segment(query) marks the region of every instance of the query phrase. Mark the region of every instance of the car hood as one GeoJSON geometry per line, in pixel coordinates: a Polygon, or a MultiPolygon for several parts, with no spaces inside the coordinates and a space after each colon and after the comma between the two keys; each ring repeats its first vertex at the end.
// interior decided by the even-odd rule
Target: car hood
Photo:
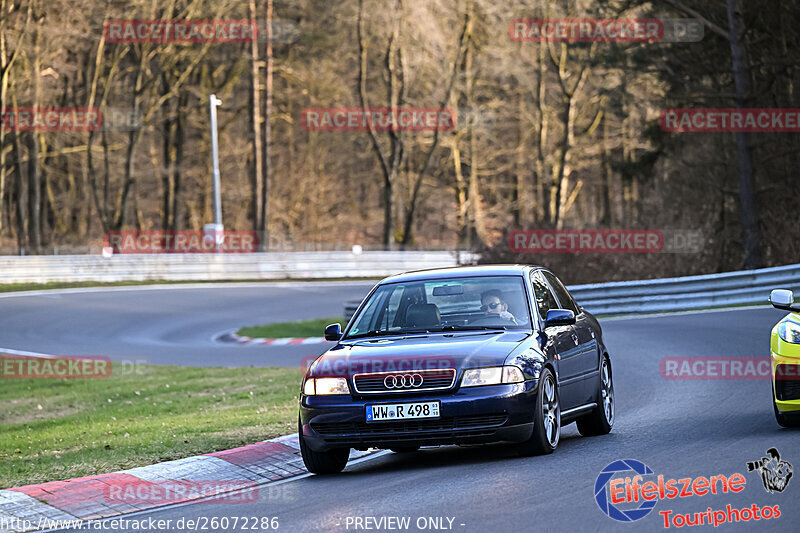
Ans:
{"type": "Polygon", "coordinates": [[[530,331],[489,332],[482,331],[390,337],[382,337],[344,341],[326,352],[315,361],[311,368],[311,376],[350,376],[361,373],[385,372],[428,369],[453,368],[460,369],[501,365],[520,343],[532,335],[530,331]]]}

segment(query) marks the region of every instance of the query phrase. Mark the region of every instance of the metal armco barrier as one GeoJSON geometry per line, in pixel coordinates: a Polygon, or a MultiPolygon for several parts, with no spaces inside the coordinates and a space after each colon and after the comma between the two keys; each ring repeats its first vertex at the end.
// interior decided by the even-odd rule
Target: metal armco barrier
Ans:
{"type": "Polygon", "coordinates": [[[359,254],[348,252],[335,251],[331,252],[284,252],[241,254],[184,254],[116,255],[107,258],[100,255],[22,256],[0,256],[0,283],[14,283],[156,281],[199,281],[368,277],[383,277],[403,271],[453,266],[475,262],[476,257],[471,253],[443,251],[365,251],[359,254]]]}
{"type": "Polygon", "coordinates": [[[800,293],[800,264],[752,270],[703,275],[648,280],[579,285],[567,287],[579,304],[594,314],[613,315],[675,311],[746,304],[767,304],[770,291],[775,288],[786,288],[800,293]]]}
{"type": "MultiPolygon", "coordinates": [[[[383,277],[405,271],[476,263],[478,255],[466,252],[440,251],[365,251],[359,254],[342,251],[325,252],[280,252],[245,254],[173,254],[100,256],[96,255],[27,256],[0,256],[0,283],[160,281],[193,281],[375,277],[383,277]]],[[[767,303],[770,290],[784,287],[800,293],[800,264],[755,270],[683,277],[569,286],[570,290],[580,304],[592,313],[608,315],[661,312],[745,304],[767,303]]],[[[350,314],[356,307],[350,303],[350,314]]]]}

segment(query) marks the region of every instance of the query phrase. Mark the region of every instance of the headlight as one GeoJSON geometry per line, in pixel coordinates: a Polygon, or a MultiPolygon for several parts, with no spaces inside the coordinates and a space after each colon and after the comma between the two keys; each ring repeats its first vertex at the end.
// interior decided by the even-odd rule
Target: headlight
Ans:
{"type": "Polygon", "coordinates": [[[780,338],[786,342],[796,344],[800,344],[800,324],[788,320],[778,324],[778,331],[780,338]]]}
{"type": "Polygon", "coordinates": [[[524,381],[524,377],[520,368],[516,366],[508,365],[500,367],[492,367],[466,370],[462,379],[461,387],[467,387],[499,384],[504,383],[516,383],[524,381]]]}
{"type": "Polygon", "coordinates": [[[348,394],[350,393],[346,378],[336,377],[334,378],[309,378],[305,381],[303,389],[304,394],[309,396],[314,395],[327,395],[348,394]]]}

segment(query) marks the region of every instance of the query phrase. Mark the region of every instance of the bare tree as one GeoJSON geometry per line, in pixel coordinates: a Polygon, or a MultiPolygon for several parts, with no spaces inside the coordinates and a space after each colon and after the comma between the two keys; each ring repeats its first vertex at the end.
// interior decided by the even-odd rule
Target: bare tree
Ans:
{"type": "MultiPolygon", "coordinates": [[[[736,138],[739,172],[739,193],[744,250],[744,268],[757,268],[762,266],[761,234],[758,224],[757,206],[755,201],[753,189],[753,170],[752,157],[746,132],[740,131],[736,133],[736,138]]],[[[726,0],[726,9],[729,28],[728,38],[730,43],[736,98],[736,108],[741,109],[746,106],[749,95],[749,74],[747,70],[744,44],[740,18],[737,13],[737,0],[726,0]]]]}

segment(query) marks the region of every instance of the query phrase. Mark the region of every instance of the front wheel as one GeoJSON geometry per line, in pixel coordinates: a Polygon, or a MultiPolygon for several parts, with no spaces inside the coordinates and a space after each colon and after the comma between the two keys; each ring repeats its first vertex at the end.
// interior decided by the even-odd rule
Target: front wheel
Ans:
{"type": "Polygon", "coordinates": [[[317,452],[308,447],[304,439],[302,429],[302,425],[298,423],[299,427],[298,436],[302,458],[307,470],[312,473],[317,474],[332,474],[341,472],[345,467],[349,458],[349,448],[336,449],[323,452],[317,452]]]}
{"type": "Polygon", "coordinates": [[[560,409],[558,392],[554,377],[551,371],[545,367],[540,374],[536,403],[534,421],[534,430],[530,439],[521,444],[519,450],[522,455],[539,455],[553,453],[557,447],[560,437],[560,409]]]}
{"type": "Polygon", "coordinates": [[[580,418],[576,421],[577,427],[581,435],[586,436],[602,435],[610,432],[613,425],[615,412],[615,401],[613,383],[610,362],[607,356],[604,356],[601,368],[599,391],[598,392],[599,404],[588,414],[580,418]]]}

